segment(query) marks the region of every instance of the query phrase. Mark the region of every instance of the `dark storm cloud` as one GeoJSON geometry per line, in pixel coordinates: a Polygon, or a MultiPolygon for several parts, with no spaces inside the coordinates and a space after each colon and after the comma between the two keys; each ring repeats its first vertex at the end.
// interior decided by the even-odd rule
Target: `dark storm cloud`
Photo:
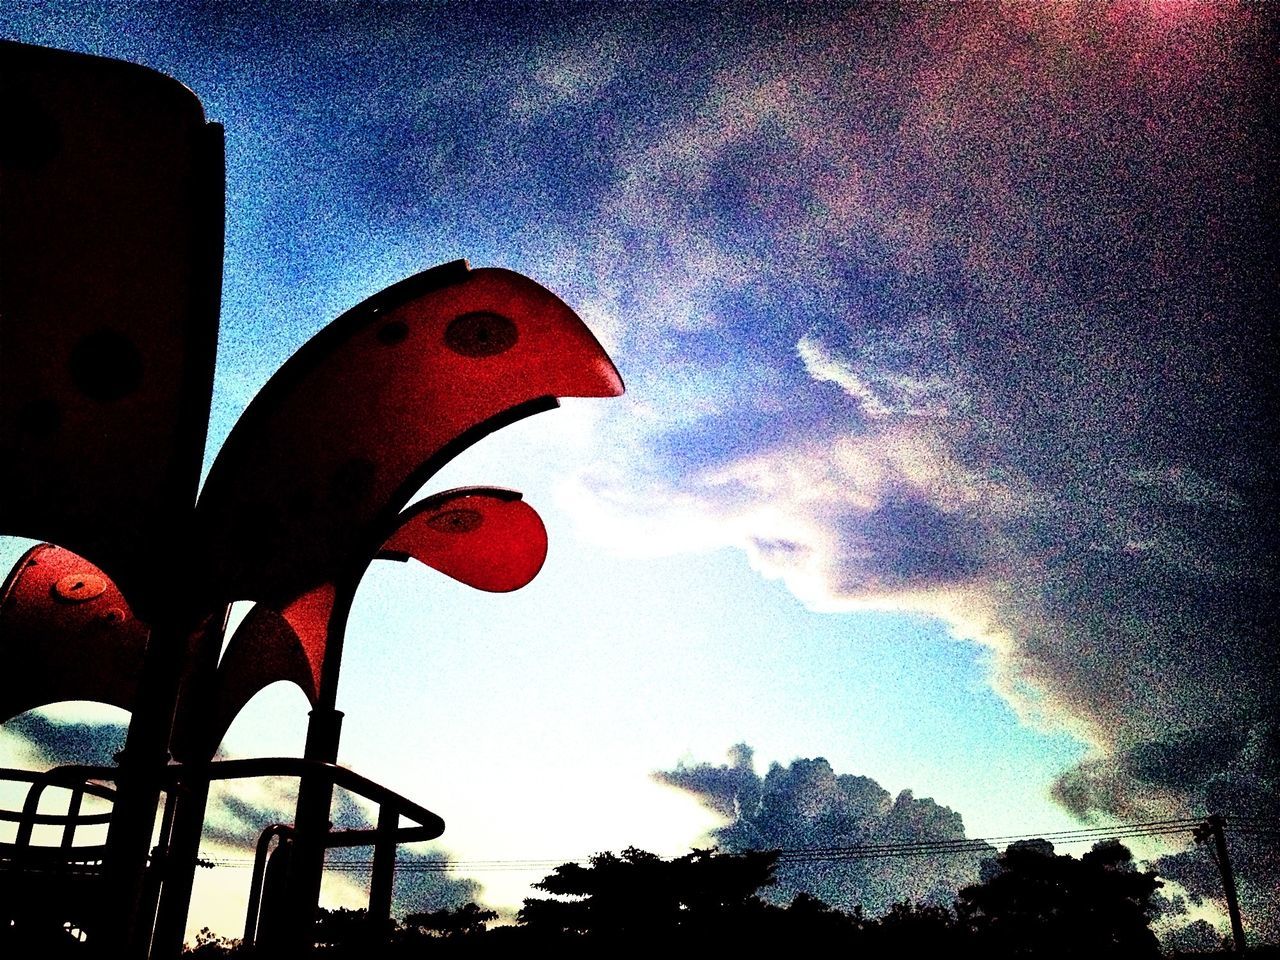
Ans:
{"type": "Polygon", "coordinates": [[[737,820],[743,815],[750,816],[758,809],[760,801],[760,781],[752,766],[753,750],[745,744],[737,744],[730,748],[729,765],[717,767],[706,764],[691,766],[680,765],[674,770],[654,773],[658,781],[691,793],[710,809],[723,816],[737,820]]]}
{"type": "MultiPolygon", "coordinates": [[[[1239,906],[1248,939],[1253,943],[1275,943],[1280,937],[1280,913],[1276,905],[1276,890],[1280,888],[1280,856],[1276,850],[1274,833],[1249,832],[1243,821],[1235,822],[1228,820],[1226,829],[1230,859],[1235,878],[1239,906]]],[[[1153,865],[1162,876],[1178,883],[1188,891],[1193,902],[1212,901],[1225,914],[1226,906],[1221,873],[1215,861],[1215,855],[1206,845],[1158,858],[1153,865]]]]}
{"type": "Polygon", "coordinates": [[[252,791],[244,790],[244,781],[215,782],[211,787],[205,820],[204,841],[221,844],[241,849],[251,855],[262,832],[269,826],[292,823],[296,800],[296,785],[281,778],[254,782],[252,791]]]}
{"type": "Polygon", "coordinates": [[[979,530],[959,516],[944,511],[934,504],[911,493],[889,493],[872,511],[847,517],[842,524],[836,546],[841,552],[869,554],[875,549],[877,558],[876,580],[881,583],[901,584],[910,587],[922,584],[943,584],[967,580],[979,571],[984,551],[979,530]]]}
{"type": "MultiPolygon", "coordinates": [[[[1094,747],[1094,757],[1063,777],[1056,794],[1074,810],[1122,815],[1160,804],[1186,812],[1208,795],[1207,757],[1227,740],[1256,728],[1277,709],[1275,443],[1274,221],[1268,200],[1277,171],[1269,16],[1258,8],[1204,4],[1143,6],[1062,3],[859,9],[719,47],[719,65],[672,108],[664,137],[626,142],[602,218],[599,268],[631,356],[652,358],[636,389],[664,412],[626,451],[632,464],[594,482],[674,543],[716,541],[705,520],[808,602],[826,608],[930,611],[995,649],[993,682],[1024,714],[1067,726],[1094,747]]],[[[1263,777],[1247,750],[1234,761],[1241,777],[1263,777]]]]}
{"type": "MultiPolygon", "coordinates": [[[[1225,815],[1231,862],[1236,873],[1243,913],[1255,935],[1273,941],[1280,933],[1280,913],[1273,894],[1280,888],[1280,852],[1275,842],[1280,819],[1280,726],[1271,718],[1248,727],[1223,720],[1209,726],[1172,733],[1162,740],[1144,741],[1106,758],[1089,761],[1062,776],[1053,788],[1058,801],[1082,817],[1100,813],[1123,819],[1215,814],[1225,815]]],[[[1207,848],[1197,847],[1158,858],[1155,865],[1161,874],[1183,885],[1195,899],[1223,900],[1222,882],[1218,867],[1207,848]]]]}
{"type": "Polygon", "coordinates": [[[62,722],[32,710],[4,723],[4,733],[15,735],[35,749],[48,765],[79,764],[98,766],[114,766],[116,754],[124,748],[127,731],[126,725],[121,723],[62,722]]]}
{"type": "MultiPolygon", "coordinates": [[[[750,747],[740,744],[731,749],[729,765],[697,764],[654,773],[655,779],[689,793],[731,821],[711,834],[727,850],[843,847],[892,842],[948,841],[965,839],[963,822],[956,812],[905,790],[895,798],[868,777],[835,774],[826,759],[796,760],[786,767],[774,763],[763,779],[753,772],[750,747]]],[[[777,885],[766,891],[767,896],[785,904],[802,890],[844,910],[860,905],[874,915],[903,900],[951,904],[958,889],[979,879],[980,862],[995,850],[985,852],[833,862],[781,863],[777,870],[777,885]]]]}
{"type": "Polygon", "coordinates": [[[1129,817],[1135,813],[1158,814],[1176,808],[1188,797],[1193,798],[1191,813],[1218,813],[1230,816],[1280,818],[1280,728],[1272,718],[1245,728],[1223,718],[1210,726],[1171,731],[1162,739],[1139,742],[1104,759],[1088,761],[1062,777],[1055,788],[1061,802],[1083,817],[1096,812],[1129,817]],[[1132,792],[1141,796],[1150,806],[1134,809],[1124,805],[1132,792]]]}
{"type": "Polygon", "coordinates": [[[1166,951],[1192,954],[1209,952],[1228,948],[1228,943],[1217,929],[1206,920],[1200,919],[1162,936],[1161,943],[1166,951]]]}
{"type": "Polygon", "coordinates": [[[452,876],[447,870],[448,858],[445,854],[437,852],[420,853],[406,849],[398,856],[392,910],[394,916],[401,917],[410,914],[446,909],[455,909],[469,902],[481,902],[483,888],[479,883],[468,878],[452,876]]]}

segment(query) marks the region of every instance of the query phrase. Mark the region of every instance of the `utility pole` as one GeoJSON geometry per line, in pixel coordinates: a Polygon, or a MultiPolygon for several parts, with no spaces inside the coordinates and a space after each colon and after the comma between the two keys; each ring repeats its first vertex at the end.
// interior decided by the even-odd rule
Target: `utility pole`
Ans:
{"type": "Polygon", "coordinates": [[[1225,837],[1225,820],[1222,816],[1215,814],[1207,818],[1204,824],[1194,830],[1193,835],[1198,843],[1207,843],[1211,837],[1214,844],[1214,858],[1220,870],[1230,920],[1235,951],[1242,955],[1245,951],[1245,937],[1238,902],[1234,878],[1225,837]]]}

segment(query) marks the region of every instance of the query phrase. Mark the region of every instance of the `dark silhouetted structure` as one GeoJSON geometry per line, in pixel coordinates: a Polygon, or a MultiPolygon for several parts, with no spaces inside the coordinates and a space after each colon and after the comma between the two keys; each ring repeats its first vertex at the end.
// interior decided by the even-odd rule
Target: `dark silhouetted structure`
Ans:
{"type": "Polygon", "coordinates": [[[60,699],[99,700],[132,712],[120,766],[6,773],[32,784],[15,843],[0,846],[6,936],[58,942],[65,924],[126,956],[173,956],[180,950],[209,787],[216,780],[285,775],[301,779],[296,821],[270,834],[275,853],[255,878],[247,933],[295,950],[311,945],[325,849],[335,846],[371,846],[375,861],[367,923],[374,929],[387,922],[396,844],[439,836],[444,821],[418,805],[336,765],[341,714],[334,708],[346,621],[358,582],[373,559],[418,560],[482,591],[517,590],[536,575],[547,550],[543,523],[515,492],[486,488],[454,490],[404,508],[439,467],[486,434],[571,396],[616,396],[624,387],[611,361],[578,317],[549,291],[517,273],[452,262],[405,279],[349,310],[305,344],[263,388],[232,431],[196,501],[210,403],[219,311],[223,220],[222,131],[206,121],[196,96],[168,76],[118,61],[6,43],[0,45],[4,125],[0,198],[0,532],[46,541],[26,554],[0,590],[0,720],[60,699]],[[296,683],[313,704],[304,759],[212,761],[223,735],[240,708],[262,687],[281,678],[296,683]],[[335,783],[375,801],[381,813],[371,830],[331,831],[328,812],[335,783]],[[257,603],[220,657],[231,602],[257,603]],[[76,827],[110,821],[105,847],[77,846],[76,827]],[[69,791],[67,814],[39,813],[39,800],[50,786],[69,791]],[[33,826],[63,825],[63,842],[51,851],[32,844],[33,826]],[[110,813],[81,814],[85,794],[111,801],[110,813]],[[164,797],[158,845],[152,849],[159,798],[164,797]]]}

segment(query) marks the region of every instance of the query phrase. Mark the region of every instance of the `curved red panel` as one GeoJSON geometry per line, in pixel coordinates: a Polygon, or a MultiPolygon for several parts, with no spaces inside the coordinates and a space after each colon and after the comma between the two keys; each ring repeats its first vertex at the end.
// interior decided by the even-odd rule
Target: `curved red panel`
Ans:
{"type": "MultiPolygon", "coordinates": [[[[463,488],[440,493],[412,506],[399,517],[400,525],[376,556],[404,561],[411,557],[471,587],[492,592],[509,592],[524,586],[536,576],[546,557],[547,535],[539,515],[514,491],[492,488],[463,488]]],[[[338,596],[332,585],[326,584],[307,592],[279,615],[261,604],[255,605],[236,630],[218,668],[214,692],[199,716],[192,716],[190,706],[182,716],[179,751],[184,756],[211,756],[235,717],[257,692],[279,679],[295,682],[313,704],[317,701],[325,649],[338,596]]]]}
{"type": "Polygon", "coordinates": [[[177,81],[135,64],[3,42],[0,46],[0,87],[4,92],[4,148],[0,153],[0,496],[0,532],[57,542],[107,568],[144,617],[161,585],[148,566],[156,545],[183,529],[195,500],[211,396],[220,296],[223,178],[221,127],[206,124],[199,100],[177,81]]]}
{"type": "Polygon", "coordinates": [[[238,713],[260,691],[275,681],[288,680],[296,684],[313,705],[319,690],[309,660],[291,625],[281,616],[261,605],[255,605],[240,623],[223,653],[214,678],[205,678],[206,689],[211,691],[204,700],[192,700],[180,711],[174,753],[182,760],[203,760],[212,757],[238,713]]]}
{"type": "Polygon", "coordinates": [[[386,542],[378,556],[390,559],[412,558],[470,586],[489,592],[511,592],[524,586],[536,576],[546,559],[548,537],[540,516],[513,491],[501,491],[490,488],[455,489],[415,504],[401,515],[401,525],[386,542]]]}
{"type": "Polygon", "coordinates": [[[205,552],[213,566],[214,599],[253,598],[281,611],[321,584],[347,582],[360,573],[393,528],[400,507],[439,466],[492,429],[553,404],[556,396],[618,396],[624,387],[611,361],[580,319],[552,293],[524,276],[501,269],[472,270],[458,261],[398,283],[345,314],[305,345],[270,381],[243,416],[214,464],[198,507],[205,552]]]}
{"type": "MultiPolygon", "coordinates": [[[[338,599],[338,591],[333,584],[325,583],[308,591],[285,608],[281,613],[281,619],[293,632],[306,658],[314,684],[313,689],[319,692],[326,648],[328,644],[334,610],[338,599]]],[[[344,604],[349,605],[352,593],[348,591],[343,598],[344,604]]],[[[313,688],[303,685],[304,693],[313,688]]],[[[345,627],[345,606],[343,623],[345,627]]]]}
{"type": "Polygon", "coordinates": [[[101,569],[67,549],[44,543],[30,549],[15,566],[0,591],[0,723],[34,707],[67,700],[94,700],[131,711],[149,631],[134,615],[119,589],[101,569]]]}

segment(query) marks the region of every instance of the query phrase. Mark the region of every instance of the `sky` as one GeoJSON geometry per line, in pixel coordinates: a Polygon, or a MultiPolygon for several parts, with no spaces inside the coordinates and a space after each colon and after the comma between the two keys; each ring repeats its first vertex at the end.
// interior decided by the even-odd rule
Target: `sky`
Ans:
{"type": "MultiPolygon", "coordinates": [[[[206,468],[250,399],[292,352],[342,311],[404,276],[459,257],[528,274],[570,303],[609,351],[628,386],[623,398],[568,402],[486,438],[435,475],[420,495],[470,483],[515,487],[544,516],[551,550],[539,578],[514,595],[481,595],[414,564],[376,563],[362,582],[350,620],[341,680],[342,762],[442,814],[448,831],[420,857],[460,861],[460,874],[405,874],[397,903],[481,900],[510,914],[543,872],[465,869],[479,861],[561,861],[634,844],[669,856],[712,841],[994,837],[1225,810],[1275,820],[1280,744],[1276,723],[1274,298],[1275,26],[1265,5],[1156,0],[1126,3],[724,5],[156,4],[5,5],[0,27],[7,38],[139,62],[182,80],[227,131],[227,236],[222,318],[206,468]]],[[[64,704],[0,731],[0,760],[18,766],[105,750],[124,712],[64,704]],[[100,737],[73,724],[108,722],[100,737]]],[[[226,756],[300,754],[306,698],[283,684],[262,692],[230,729],[226,756]]],[[[205,848],[228,859],[290,804],[277,784],[215,801],[205,848]]],[[[238,936],[249,871],[226,865],[200,875],[191,924],[238,936]]],[[[932,896],[896,865],[870,877],[815,879],[833,901],[932,896]]],[[[1242,892],[1256,924],[1279,872],[1273,853],[1241,853],[1242,892]]],[[[1191,853],[1165,860],[1191,893],[1214,893],[1191,853]]],[[[326,902],[358,905],[349,877],[332,875],[326,902]]],[[[937,871],[952,888],[977,877],[970,862],[937,871]]]]}

